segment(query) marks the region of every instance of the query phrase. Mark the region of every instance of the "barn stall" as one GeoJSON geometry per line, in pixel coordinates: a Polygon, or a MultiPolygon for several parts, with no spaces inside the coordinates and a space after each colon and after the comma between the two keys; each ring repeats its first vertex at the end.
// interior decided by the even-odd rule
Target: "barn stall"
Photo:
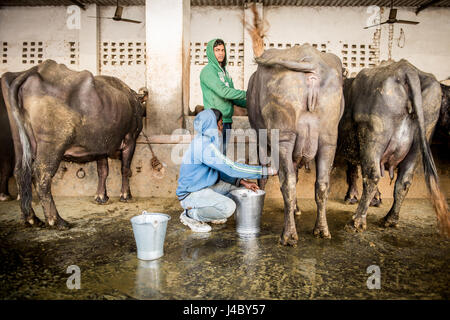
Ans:
{"type": "MultiPolygon", "coordinates": [[[[47,59],[52,59],[74,70],[88,70],[94,74],[117,76],[136,91],[143,86],[150,90],[143,132],[149,136],[152,152],[141,134],[132,164],[131,191],[135,199],[133,203],[119,203],[120,183],[120,161],[110,159],[110,172],[107,184],[110,203],[105,206],[96,206],[91,202],[97,186],[96,163],[81,164],[62,162],[53,180],[52,190],[62,217],[76,221],[76,227],[64,232],[22,229],[18,226],[20,211],[17,200],[0,204],[2,224],[2,253],[10,263],[4,266],[2,280],[11,279],[2,291],[3,298],[118,298],[179,299],[190,298],[249,299],[348,298],[448,298],[448,242],[439,238],[422,171],[418,170],[402,211],[399,229],[387,230],[374,226],[391,205],[393,188],[387,176],[379,184],[384,202],[381,208],[370,208],[369,220],[372,226],[365,234],[348,234],[342,229],[356,208],[342,203],[346,188],[344,168],[336,167],[332,173],[328,218],[334,237],[328,242],[314,239],[310,231],[314,218],[314,164],[309,172],[301,170],[297,192],[304,214],[296,218],[300,239],[298,248],[280,249],[276,240],[282,227],[283,203],[277,178],[269,179],[260,238],[248,240],[236,238],[233,219],[207,237],[191,234],[177,221],[181,209],[175,196],[181,153],[187,148],[193,129],[193,112],[202,102],[199,75],[206,62],[206,42],[215,37],[221,37],[227,45],[228,69],[237,88],[246,90],[250,75],[255,71],[251,39],[244,26],[253,19],[247,1],[190,1],[176,0],[118,1],[124,7],[123,17],[141,22],[114,21],[116,1],[15,1],[4,0],[0,9],[0,73],[25,70],[47,59]],[[166,242],[165,257],[148,266],[135,259],[136,249],[128,219],[144,210],[171,214],[166,242]],[[45,276],[36,275],[36,285],[20,291],[22,281],[15,276],[20,268],[32,268],[35,252],[40,250],[62,253],[55,261],[38,258],[48,272],[45,276]],[[65,283],[65,267],[80,264],[92,286],[81,290],[54,289],[65,283]],[[364,289],[369,265],[379,265],[386,273],[381,291],[364,289]],[[83,245],[71,246],[71,239],[79,239],[87,234],[93,236],[83,245]],[[116,277],[96,279],[100,273],[108,275],[119,266],[124,269],[116,277]],[[152,168],[151,159],[155,155],[163,165],[161,172],[152,168]],[[210,277],[202,278],[204,270],[219,267],[210,277]],[[414,272],[404,266],[422,263],[414,272]],[[286,277],[277,278],[273,273],[285,273],[286,277]],[[190,274],[189,282],[184,283],[186,274],[190,274]],[[192,271],[200,265],[205,269],[192,271]],[[46,281],[46,288],[39,286],[46,281]]],[[[394,0],[398,19],[420,21],[418,25],[392,24],[363,28],[388,19],[390,1],[317,1],[257,1],[257,10],[269,25],[264,47],[284,49],[307,42],[321,51],[334,53],[340,58],[348,76],[355,76],[362,68],[372,68],[384,60],[405,58],[420,69],[434,74],[439,81],[450,77],[449,1],[394,0]]],[[[447,198],[449,184],[447,144],[436,142],[432,147],[443,190],[447,198]]],[[[233,118],[235,128],[250,129],[246,115],[233,118]]],[[[255,163],[251,153],[231,155],[235,160],[255,163]]],[[[12,195],[18,194],[12,177],[9,184],[12,195]]],[[[35,202],[37,214],[42,212],[35,202]]]]}

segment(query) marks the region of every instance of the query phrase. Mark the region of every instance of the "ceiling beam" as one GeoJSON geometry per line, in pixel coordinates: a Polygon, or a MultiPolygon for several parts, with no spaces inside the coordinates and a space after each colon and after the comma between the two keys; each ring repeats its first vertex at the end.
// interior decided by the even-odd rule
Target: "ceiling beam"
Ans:
{"type": "Polygon", "coordinates": [[[431,6],[436,4],[442,1],[443,0],[431,0],[427,2],[417,8],[415,14],[416,12],[416,15],[420,12],[431,6]]]}
{"type": "Polygon", "coordinates": [[[80,7],[82,10],[86,10],[86,8],[84,4],[77,0],[71,0],[69,1],[76,5],[80,7]]]}

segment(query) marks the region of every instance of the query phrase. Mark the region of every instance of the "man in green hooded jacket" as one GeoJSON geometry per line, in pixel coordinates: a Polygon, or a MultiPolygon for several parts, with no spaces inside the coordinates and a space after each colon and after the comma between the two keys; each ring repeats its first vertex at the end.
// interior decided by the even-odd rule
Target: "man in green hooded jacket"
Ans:
{"type": "Polygon", "coordinates": [[[233,82],[226,68],[227,61],[225,44],[223,40],[219,39],[214,39],[208,42],[206,51],[208,60],[208,64],[202,69],[200,76],[200,82],[203,95],[203,103],[205,109],[215,108],[221,111],[223,116],[223,151],[226,155],[226,145],[228,141],[227,129],[231,129],[232,123],[232,118],[234,110],[234,105],[242,107],[246,107],[246,91],[235,89],[233,82]]]}

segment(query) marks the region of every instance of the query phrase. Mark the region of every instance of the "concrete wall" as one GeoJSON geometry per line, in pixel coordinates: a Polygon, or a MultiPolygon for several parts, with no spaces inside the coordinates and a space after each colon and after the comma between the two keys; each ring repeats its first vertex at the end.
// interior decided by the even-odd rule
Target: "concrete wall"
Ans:
{"type": "MultiPolygon", "coordinates": [[[[106,19],[100,19],[99,31],[100,37],[99,50],[100,61],[98,73],[118,77],[136,91],[141,87],[146,86],[146,53],[145,10],[144,6],[128,6],[124,8],[123,17],[135,20],[143,21],[139,24],[117,21],[106,19]]],[[[101,17],[110,17],[114,16],[115,6],[100,6],[99,11],[101,17]]]]}
{"type": "MultiPolygon", "coordinates": [[[[379,28],[364,29],[371,17],[380,16],[383,22],[387,17],[389,9],[383,7],[378,15],[375,10],[365,7],[272,7],[263,7],[263,14],[270,26],[266,41],[266,47],[284,48],[288,46],[308,42],[323,50],[337,54],[347,66],[350,74],[354,74],[364,67],[368,67],[382,59],[388,59],[388,48],[389,26],[385,24],[379,28]],[[285,26],[289,20],[289,27],[285,26]]],[[[67,7],[3,7],[0,11],[0,72],[25,70],[41,59],[52,58],[75,69],[80,69],[80,36],[97,30],[86,30],[86,26],[82,24],[81,29],[69,29],[66,22],[70,15],[67,7]],[[30,57],[32,48],[43,57],[30,57]]],[[[228,57],[230,61],[229,70],[237,88],[242,89],[248,85],[244,81],[244,68],[251,68],[251,59],[244,59],[244,9],[240,7],[191,7],[190,12],[190,75],[189,106],[192,111],[196,105],[203,103],[199,81],[199,74],[206,61],[205,54],[206,42],[215,37],[221,37],[227,44],[228,57]]],[[[450,38],[448,32],[450,25],[450,8],[429,8],[416,16],[411,8],[399,8],[398,18],[420,21],[419,26],[394,24],[393,33],[392,59],[405,58],[423,70],[435,74],[438,79],[442,80],[450,76],[450,38]],[[404,39],[399,39],[401,34],[403,28],[404,39]]],[[[124,12],[124,17],[141,20],[141,24],[118,22],[108,19],[100,19],[98,29],[98,73],[118,76],[135,90],[147,84],[145,75],[146,65],[145,6],[126,6],[124,12]]],[[[98,8],[98,15],[104,17],[113,17],[115,6],[102,7],[98,8]]],[[[96,20],[88,17],[85,21],[96,20]]]]}
{"type": "Polygon", "coordinates": [[[90,16],[113,17],[115,6],[97,7],[99,10],[91,10],[87,13],[81,10],[80,14],[82,17],[79,29],[70,29],[67,22],[73,14],[68,7],[60,6],[47,6],[45,7],[1,7],[0,12],[0,74],[9,71],[20,71],[25,70],[45,59],[52,59],[75,70],[87,69],[96,74],[112,75],[120,78],[132,88],[136,90],[146,85],[145,70],[146,72],[145,11],[143,6],[137,6],[125,7],[123,17],[143,21],[139,24],[115,21],[108,19],[99,19],[98,28],[95,19],[90,16]],[[79,45],[83,40],[95,42],[96,38],[98,43],[93,46],[98,51],[87,57],[90,61],[96,59],[97,70],[92,70],[79,60],[83,52],[79,45]]]}
{"type": "MultiPolygon", "coordinates": [[[[419,13],[417,17],[412,9],[402,9],[396,16],[406,20],[420,21],[419,25],[396,25],[394,28],[394,43],[392,53],[393,59],[399,59],[404,58],[423,71],[433,73],[439,81],[450,78],[450,8],[429,8],[419,13]],[[404,29],[405,40],[402,48],[398,46],[398,40],[401,34],[400,28],[404,29]]],[[[402,42],[400,38],[400,46],[402,42]]]]}
{"type": "MultiPolygon", "coordinates": [[[[388,19],[389,8],[363,7],[307,7],[271,6],[262,8],[262,14],[269,24],[269,28],[265,42],[267,48],[283,48],[307,42],[321,50],[339,55],[349,75],[355,75],[363,68],[371,67],[389,58],[389,24],[363,30],[364,26],[375,24],[374,17],[384,21],[388,19]]],[[[391,58],[396,60],[405,58],[424,71],[433,73],[440,81],[450,76],[450,38],[448,34],[450,27],[450,8],[434,8],[425,10],[416,16],[413,8],[399,8],[397,18],[406,20],[419,21],[420,25],[411,25],[397,24],[393,26],[393,36],[391,58]],[[406,39],[404,43],[400,36],[401,28],[406,39]]],[[[190,110],[194,109],[196,105],[203,103],[199,83],[199,74],[206,60],[203,56],[206,42],[215,37],[223,37],[229,48],[231,43],[246,42],[242,21],[245,9],[240,7],[195,7],[191,8],[191,69],[190,110]]],[[[245,62],[240,66],[230,66],[229,70],[237,87],[246,89],[247,85],[243,75],[246,69],[254,70],[251,58],[244,57],[245,62]]],[[[252,54],[251,50],[246,53],[252,54]]]]}
{"type": "MultiPolygon", "coordinates": [[[[152,170],[151,165],[152,154],[144,143],[139,143],[131,165],[132,175],[130,180],[131,192],[134,197],[174,197],[179,173],[179,160],[188,144],[171,145],[167,144],[156,144],[152,145],[153,150],[159,160],[163,163],[164,169],[160,172],[152,170]]],[[[53,180],[52,191],[55,196],[90,196],[94,197],[97,186],[97,174],[95,162],[84,164],[62,162],[53,180]],[[82,168],[86,176],[82,179],[77,178],[77,172],[82,168]]],[[[450,198],[450,159],[444,150],[435,145],[432,149],[438,169],[442,190],[446,196],[450,198]]],[[[118,201],[121,185],[120,160],[109,159],[110,172],[107,182],[108,194],[113,201],[118,201]]],[[[299,175],[299,181],[297,185],[297,197],[302,198],[314,198],[315,167],[312,163],[310,174],[301,168],[299,175]]],[[[346,191],[345,172],[342,167],[332,169],[330,192],[330,199],[343,199],[346,191]]],[[[415,174],[412,185],[408,194],[408,198],[426,198],[428,193],[424,182],[422,165],[420,165],[415,174]]],[[[281,192],[278,177],[271,177],[266,188],[268,198],[281,198],[281,192]]],[[[379,187],[383,198],[392,198],[394,184],[391,184],[388,175],[380,180],[379,187]]],[[[10,179],[10,189],[13,194],[17,193],[14,179],[10,179]]],[[[360,177],[358,184],[360,196],[362,192],[362,182],[360,177]]]]}
{"type": "MultiPolygon", "coordinates": [[[[40,59],[51,58],[68,65],[74,69],[92,69],[98,73],[118,76],[136,90],[147,85],[152,74],[146,75],[148,63],[153,57],[145,55],[150,52],[147,43],[145,7],[125,7],[124,17],[141,20],[141,25],[102,19],[97,23],[83,12],[81,29],[68,30],[66,21],[69,15],[66,7],[9,7],[0,9],[0,72],[26,70],[40,59]],[[85,52],[83,44],[87,42],[97,53],[97,60],[92,59],[92,51],[85,52]],[[31,56],[42,53],[42,57],[31,56]]],[[[319,49],[335,53],[342,59],[352,73],[388,57],[388,26],[366,30],[362,29],[374,12],[365,7],[330,8],[284,7],[259,7],[270,25],[265,47],[283,48],[306,42],[317,45],[319,49]]],[[[169,113],[180,115],[184,104],[188,104],[191,110],[202,101],[199,79],[199,74],[205,60],[205,43],[216,37],[221,37],[227,44],[228,56],[233,64],[228,67],[237,88],[246,88],[245,75],[254,69],[248,48],[249,43],[244,31],[242,20],[249,11],[239,7],[191,7],[189,11],[184,8],[178,12],[183,20],[178,30],[189,28],[190,51],[191,57],[189,68],[184,64],[182,72],[189,72],[190,84],[188,99],[170,106],[169,113]],[[185,20],[190,11],[190,21],[185,20]]],[[[394,59],[406,58],[423,70],[434,73],[439,80],[450,76],[450,39],[448,35],[450,24],[450,9],[442,8],[428,9],[415,16],[411,9],[401,8],[398,13],[399,18],[421,21],[418,26],[394,25],[392,55],[394,59]],[[402,48],[397,45],[401,27],[404,32],[406,40],[402,48]]],[[[155,153],[165,165],[164,174],[155,174],[150,167],[151,154],[146,146],[140,142],[132,164],[133,176],[131,180],[132,193],[136,196],[174,196],[179,167],[171,158],[175,145],[153,145],[155,153]]],[[[53,191],[55,195],[94,195],[97,183],[95,163],[83,164],[63,163],[54,178],[53,191]],[[81,167],[86,173],[85,179],[78,179],[75,174],[81,167]]],[[[314,183],[314,166],[310,174],[301,171],[298,192],[299,197],[313,197],[314,183]]],[[[117,197],[120,191],[120,166],[118,160],[110,160],[109,194],[117,197]]],[[[345,191],[345,182],[343,169],[333,170],[331,198],[342,198],[345,191]]],[[[408,197],[425,197],[427,193],[419,170],[408,197]]],[[[450,182],[448,163],[437,159],[442,183],[448,196],[450,182]]],[[[101,16],[113,16],[115,7],[90,7],[90,11],[101,16]]],[[[272,178],[268,186],[269,197],[281,197],[277,178],[272,178]]],[[[391,197],[393,186],[389,185],[389,178],[383,178],[380,185],[384,197],[391,197]]],[[[244,118],[235,118],[235,127],[248,127],[248,121],[244,118]]],[[[388,11],[384,7],[379,13],[383,22],[387,17],[388,11]]],[[[154,93],[164,100],[164,90],[154,93]]],[[[187,128],[191,128],[192,118],[186,118],[187,128]]],[[[147,126],[157,126],[161,124],[148,122],[147,126]]],[[[176,47],[181,50],[186,47],[186,43],[176,47]]],[[[183,60],[183,53],[178,56],[183,60]]],[[[169,46],[163,50],[171,50],[169,46]]]]}
{"type": "Polygon", "coordinates": [[[377,28],[369,29],[363,29],[372,13],[370,14],[367,7],[346,7],[342,8],[328,7],[269,7],[264,9],[264,17],[270,25],[266,41],[266,47],[282,48],[308,42],[322,51],[334,53],[340,57],[344,67],[348,69],[350,74],[356,73],[365,67],[370,67],[378,63],[380,54],[379,40],[381,35],[377,28]],[[286,21],[289,21],[289,28],[286,27],[286,21]]]}
{"type": "Polygon", "coordinates": [[[0,74],[9,71],[20,71],[28,69],[42,60],[50,58],[62,63],[69,65],[73,68],[77,68],[79,63],[79,35],[80,31],[75,29],[71,30],[67,28],[67,7],[37,7],[33,8],[23,7],[4,7],[0,9],[0,74]],[[74,49],[74,57],[70,60],[71,48],[74,49]]]}

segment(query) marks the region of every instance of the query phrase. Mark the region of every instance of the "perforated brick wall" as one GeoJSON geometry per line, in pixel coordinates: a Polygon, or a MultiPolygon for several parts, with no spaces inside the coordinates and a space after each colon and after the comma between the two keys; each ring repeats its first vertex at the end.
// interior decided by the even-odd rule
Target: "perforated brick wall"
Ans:
{"type": "Polygon", "coordinates": [[[22,44],[22,64],[27,64],[32,65],[41,63],[45,60],[44,53],[44,45],[43,41],[23,41],[22,44]]]}
{"type": "Polygon", "coordinates": [[[8,62],[8,42],[0,42],[0,55],[1,55],[0,59],[0,63],[3,64],[7,64],[8,62]]]}
{"type": "Polygon", "coordinates": [[[146,42],[114,41],[103,41],[101,47],[101,64],[104,66],[110,65],[111,66],[121,66],[142,65],[146,63],[146,42]]]}

